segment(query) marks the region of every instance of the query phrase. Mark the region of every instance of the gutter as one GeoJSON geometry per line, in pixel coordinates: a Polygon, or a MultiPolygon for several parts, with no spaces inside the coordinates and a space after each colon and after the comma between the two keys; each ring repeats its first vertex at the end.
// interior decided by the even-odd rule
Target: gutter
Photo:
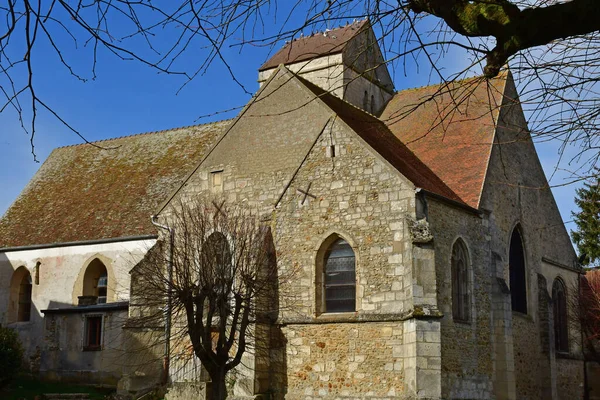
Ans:
{"type": "Polygon", "coordinates": [[[152,224],[158,228],[168,231],[169,235],[169,252],[167,264],[168,281],[167,294],[167,303],[165,311],[165,342],[163,360],[163,384],[167,384],[169,380],[170,362],[170,347],[171,325],[171,314],[172,306],[171,285],[173,281],[173,263],[174,241],[174,228],[163,225],[157,222],[158,216],[152,214],[151,219],[152,224]]]}
{"type": "Polygon", "coordinates": [[[122,237],[102,239],[97,239],[80,241],[70,242],[62,242],[46,244],[40,244],[8,247],[0,248],[0,252],[24,251],[29,250],[44,249],[62,247],[78,246],[102,244],[117,242],[135,241],[142,240],[157,239],[157,234],[149,234],[147,235],[142,235],[122,237]]]}

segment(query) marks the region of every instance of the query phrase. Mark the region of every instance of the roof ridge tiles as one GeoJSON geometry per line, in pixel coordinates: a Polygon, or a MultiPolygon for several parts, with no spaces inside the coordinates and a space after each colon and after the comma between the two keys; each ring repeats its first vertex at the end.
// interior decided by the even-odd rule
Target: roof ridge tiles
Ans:
{"type": "MultiPolygon", "coordinates": [[[[439,87],[445,85],[452,85],[463,82],[476,79],[487,80],[489,79],[481,75],[473,75],[475,76],[466,77],[458,79],[448,81],[440,83],[434,83],[418,86],[406,88],[399,90],[394,91],[393,95],[405,92],[414,91],[423,89],[435,87],[439,87]]],[[[492,80],[501,79],[505,79],[505,75],[510,72],[507,70],[503,70],[495,77],[490,79],[492,80]]]]}
{"type": "Polygon", "coordinates": [[[144,135],[157,134],[173,131],[191,128],[204,127],[209,127],[209,126],[232,121],[234,118],[225,119],[201,124],[195,124],[184,126],[174,127],[166,129],[153,131],[144,132],[136,133],[128,135],[127,134],[119,136],[92,141],[84,143],[79,143],[61,146],[55,147],[56,150],[60,149],[69,148],[80,146],[93,145],[104,142],[112,141],[120,139],[142,136],[144,135]]]}

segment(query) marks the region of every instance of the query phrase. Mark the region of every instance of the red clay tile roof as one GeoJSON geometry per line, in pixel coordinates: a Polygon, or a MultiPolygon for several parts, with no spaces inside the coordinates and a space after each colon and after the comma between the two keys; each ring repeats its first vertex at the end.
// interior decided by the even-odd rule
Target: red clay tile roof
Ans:
{"type": "Polygon", "coordinates": [[[382,121],[358,108],[316,86],[303,78],[297,76],[299,80],[318,96],[347,124],[364,140],[403,175],[418,187],[463,204],[463,202],[445,183],[410,151],[388,128],[382,121]]]}
{"type": "Polygon", "coordinates": [[[475,78],[460,81],[448,86],[431,86],[398,92],[387,105],[380,118],[399,139],[458,195],[464,203],[474,208],[478,208],[493,142],[498,111],[502,103],[504,87],[507,77],[505,75],[491,81],[475,78]]]}
{"type": "Polygon", "coordinates": [[[222,122],[124,137],[98,142],[106,151],[86,144],[55,149],[25,189],[0,220],[0,248],[82,241],[155,234],[157,230],[150,224],[150,216],[181,182],[229,122],[222,122]]]}
{"type": "Polygon", "coordinates": [[[286,64],[309,60],[317,57],[334,54],[342,52],[349,40],[351,39],[367,25],[368,20],[361,20],[349,25],[328,31],[324,34],[323,32],[317,33],[307,37],[302,37],[289,42],[264,64],[258,69],[261,71],[276,67],[281,64],[286,64]]]}

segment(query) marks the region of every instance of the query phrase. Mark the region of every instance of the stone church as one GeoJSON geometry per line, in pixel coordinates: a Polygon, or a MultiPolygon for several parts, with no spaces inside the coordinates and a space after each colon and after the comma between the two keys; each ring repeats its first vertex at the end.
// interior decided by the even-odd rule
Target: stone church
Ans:
{"type": "Polygon", "coordinates": [[[49,379],[95,382],[133,390],[134,385],[152,385],[166,373],[171,382],[198,378],[197,372],[179,370],[174,359],[170,371],[161,371],[161,349],[148,356],[155,361],[141,367],[127,363],[130,307],[131,271],[161,235],[150,219],[164,223],[164,210],[178,198],[216,192],[231,202],[244,202],[260,210],[272,230],[278,269],[298,267],[301,275],[293,284],[301,299],[294,313],[281,312],[269,330],[269,350],[259,358],[248,356],[243,375],[231,394],[250,399],[262,394],[291,399],[573,399],[582,397],[584,374],[579,330],[569,322],[569,297],[575,291],[579,272],[575,254],[531,140],[512,76],[508,72],[490,81],[475,79],[396,92],[368,20],[291,41],[259,69],[260,89],[235,119],[100,141],[101,149],[82,144],[55,149],[0,221],[0,323],[19,331],[31,371],[49,379]]]}

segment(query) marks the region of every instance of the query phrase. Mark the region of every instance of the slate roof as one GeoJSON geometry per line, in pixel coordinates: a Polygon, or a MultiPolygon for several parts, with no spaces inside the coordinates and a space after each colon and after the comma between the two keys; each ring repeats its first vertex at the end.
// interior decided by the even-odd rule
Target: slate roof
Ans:
{"type": "Polygon", "coordinates": [[[69,146],[55,149],[30,182],[0,221],[0,248],[49,244],[156,234],[156,230],[150,221],[150,216],[181,182],[230,121],[222,122],[130,136],[97,142],[104,150],[88,145],[69,146]]]}
{"type": "Polygon", "coordinates": [[[380,118],[399,139],[458,195],[463,202],[474,208],[478,208],[492,148],[499,110],[502,104],[506,82],[510,77],[504,75],[490,81],[478,78],[474,78],[458,82],[448,86],[430,86],[398,92],[387,105],[380,118]]]}
{"type": "Polygon", "coordinates": [[[458,202],[463,203],[460,197],[449,187],[403,143],[398,139],[382,121],[374,116],[327,92],[308,81],[297,75],[296,77],[323,101],[347,124],[376,151],[401,173],[418,187],[458,202]]]}
{"type": "Polygon", "coordinates": [[[336,54],[342,52],[348,42],[368,24],[368,20],[365,19],[348,25],[325,32],[316,33],[310,36],[298,38],[288,43],[259,68],[259,72],[276,67],[280,64],[288,64],[308,60],[322,56],[336,54]]]}

